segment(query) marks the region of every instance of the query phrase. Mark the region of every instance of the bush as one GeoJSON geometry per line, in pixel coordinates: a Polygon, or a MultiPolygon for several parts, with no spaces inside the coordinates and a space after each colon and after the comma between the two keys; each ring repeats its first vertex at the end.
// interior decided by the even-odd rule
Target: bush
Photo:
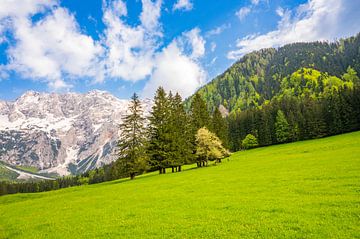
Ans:
{"type": "Polygon", "coordinates": [[[242,140],[242,144],[243,148],[248,149],[256,147],[259,145],[258,142],[257,138],[253,135],[252,134],[248,134],[245,138],[245,139],[242,140]]]}

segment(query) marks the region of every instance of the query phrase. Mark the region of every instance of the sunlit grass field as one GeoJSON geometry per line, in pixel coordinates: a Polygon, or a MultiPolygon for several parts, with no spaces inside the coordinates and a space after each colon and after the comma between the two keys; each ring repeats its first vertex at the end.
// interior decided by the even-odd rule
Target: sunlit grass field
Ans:
{"type": "Polygon", "coordinates": [[[0,238],[360,238],[360,132],[321,139],[267,147],[236,153],[219,165],[196,169],[189,168],[181,173],[168,173],[164,176],[153,173],[141,176],[132,181],[122,180],[94,185],[75,187],[56,191],[41,193],[9,195],[0,197],[0,238]]]}

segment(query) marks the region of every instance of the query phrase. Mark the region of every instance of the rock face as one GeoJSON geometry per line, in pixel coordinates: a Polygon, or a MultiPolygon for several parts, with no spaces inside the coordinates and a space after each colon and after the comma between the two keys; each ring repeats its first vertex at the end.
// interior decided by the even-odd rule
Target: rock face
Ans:
{"type": "MultiPolygon", "coordinates": [[[[8,102],[0,101],[0,160],[13,165],[24,165],[37,167],[45,173],[54,173],[62,175],[81,173],[111,162],[116,158],[114,152],[119,133],[118,126],[121,122],[121,118],[126,112],[129,101],[119,99],[106,92],[97,90],[84,94],[70,93],[64,94],[28,92],[23,95],[14,102],[8,102]]],[[[143,100],[144,113],[149,112],[151,105],[151,100],[143,100]]]]}

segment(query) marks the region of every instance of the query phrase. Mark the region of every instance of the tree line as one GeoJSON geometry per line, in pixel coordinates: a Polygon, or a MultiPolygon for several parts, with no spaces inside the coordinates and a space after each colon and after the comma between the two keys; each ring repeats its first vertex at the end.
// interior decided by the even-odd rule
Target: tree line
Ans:
{"type": "Polygon", "coordinates": [[[231,114],[228,119],[229,135],[229,146],[232,151],[260,146],[265,146],[269,145],[324,137],[353,131],[360,130],[360,85],[358,84],[350,88],[344,88],[334,89],[331,93],[315,98],[308,95],[299,98],[293,95],[284,95],[278,98],[274,98],[270,103],[260,108],[237,112],[231,114]]]}

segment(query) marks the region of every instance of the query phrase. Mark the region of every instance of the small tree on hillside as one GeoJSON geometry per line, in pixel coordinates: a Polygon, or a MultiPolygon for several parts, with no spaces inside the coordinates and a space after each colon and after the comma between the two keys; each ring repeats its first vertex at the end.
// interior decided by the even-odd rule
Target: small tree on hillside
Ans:
{"type": "Polygon", "coordinates": [[[198,167],[205,166],[206,163],[207,165],[208,160],[213,161],[213,160],[217,160],[217,162],[221,162],[221,159],[229,155],[229,153],[222,145],[222,143],[220,139],[213,133],[204,127],[199,129],[196,135],[196,147],[197,163],[198,167]]]}
{"type": "Polygon", "coordinates": [[[287,120],[284,114],[281,110],[278,110],[275,124],[276,138],[279,143],[287,142],[289,140],[290,136],[290,128],[287,120]]]}
{"type": "Polygon", "coordinates": [[[129,175],[131,179],[134,179],[137,173],[141,173],[145,170],[147,165],[146,144],[146,135],[144,126],[145,120],[143,116],[143,112],[141,104],[138,95],[134,93],[131,99],[129,107],[129,114],[123,118],[123,122],[120,126],[121,133],[119,143],[119,158],[116,163],[116,166],[119,172],[129,175]]]}
{"type": "Polygon", "coordinates": [[[242,147],[246,149],[248,149],[256,147],[259,145],[258,142],[257,138],[253,135],[252,134],[248,134],[242,141],[242,147]]]}

